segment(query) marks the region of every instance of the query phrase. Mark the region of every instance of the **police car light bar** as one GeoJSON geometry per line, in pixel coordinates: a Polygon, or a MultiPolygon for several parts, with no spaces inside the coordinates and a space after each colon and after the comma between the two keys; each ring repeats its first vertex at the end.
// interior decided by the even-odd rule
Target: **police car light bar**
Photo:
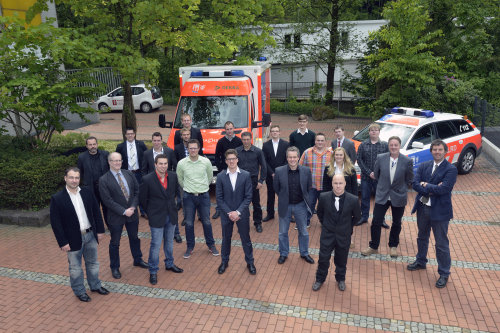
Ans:
{"type": "Polygon", "coordinates": [[[429,110],[425,110],[419,109],[400,107],[396,107],[392,108],[391,113],[395,113],[400,114],[412,116],[418,116],[428,118],[430,118],[434,116],[433,112],[429,110]]]}

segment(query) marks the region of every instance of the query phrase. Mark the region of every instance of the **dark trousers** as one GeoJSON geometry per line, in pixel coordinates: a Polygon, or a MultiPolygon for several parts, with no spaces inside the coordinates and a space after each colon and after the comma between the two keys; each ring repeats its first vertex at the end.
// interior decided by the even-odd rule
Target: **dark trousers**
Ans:
{"type": "MultiPolygon", "coordinates": [[[[140,169],[136,172],[132,172],[134,175],[139,185],[142,183],[142,174],[140,170],[140,169]]],[[[140,205],[139,204],[140,213],[141,215],[146,214],[146,212],[144,208],[140,205]]]]}
{"type": "Polygon", "coordinates": [[[96,182],[95,184],[94,182],[93,189],[94,195],[98,203],[102,209],[102,213],[104,220],[105,223],[109,230],[109,227],[107,219],[107,208],[102,202],[100,195],[98,182],[96,182]]]}
{"type": "Polygon", "coordinates": [[[373,211],[373,216],[371,228],[371,240],[369,246],[373,249],[378,249],[380,244],[380,240],[382,224],[384,221],[386,212],[390,206],[392,215],[392,225],[390,231],[388,247],[397,247],[399,244],[399,237],[401,230],[402,225],[401,222],[405,207],[397,207],[392,205],[389,199],[384,205],[375,203],[373,211]]]}
{"type": "MultiPolygon", "coordinates": [[[[245,218],[237,221],[236,223],[240,237],[245,256],[245,261],[249,264],[253,264],[254,260],[253,255],[253,249],[250,237],[249,230],[249,218],[245,218]]],[[[233,230],[234,223],[227,218],[223,217],[225,218],[221,218],[222,236],[221,256],[222,262],[228,263],[229,259],[231,250],[231,241],[233,230]]]]}
{"type": "Polygon", "coordinates": [[[252,189],[253,187],[252,195],[253,215],[254,225],[257,225],[262,223],[262,210],[260,202],[260,191],[257,187],[258,181],[258,177],[252,177],[254,176],[251,177],[252,183],[252,189]]]}
{"type": "Polygon", "coordinates": [[[449,223],[449,220],[436,221],[431,219],[431,207],[419,203],[417,211],[418,239],[417,237],[418,252],[416,256],[416,261],[422,265],[426,265],[430,234],[431,228],[434,234],[436,257],[438,264],[438,272],[440,276],[448,277],[450,275],[451,261],[449,246],[449,240],[447,236],[449,223]]]}
{"type": "MultiPolygon", "coordinates": [[[[108,225],[111,235],[111,239],[109,244],[110,266],[112,269],[121,267],[120,266],[119,249],[121,236],[123,228],[123,224],[117,225],[108,225]]],[[[140,240],[138,237],[138,221],[133,222],[124,223],[127,231],[131,253],[135,263],[142,259],[142,254],[140,246],[140,240]]]]}
{"type": "Polygon", "coordinates": [[[273,177],[268,175],[266,179],[267,195],[267,215],[271,217],[274,217],[275,209],[275,192],[273,186],[273,177]]]}
{"type": "Polygon", "coordinates": [[[368,220],[369,216],[371,194],[376,192],[377,184],[378,184],[377,180],[372,179],[368,177],[364,178],[362,178],[361,183],[361,220],[366,221],[368,220]]]}
{"type": "MultiPolygon", "coordinates": [[[[326,279],[330,265],[331,256],[333,251],[335,251],[334,255],[335,273],[335,277],[336,281],[345,281],[346,267],[348,257],[350,241],[350,235],[348,236],[349,240],[346,246],[340,246],[335,233],[327,231],[323,228],[321,233],[318,266],[316,274],[316,282],[324,282],[326,279]]],[[[343,241],[342,244],[347,243],[343,241]]]]}

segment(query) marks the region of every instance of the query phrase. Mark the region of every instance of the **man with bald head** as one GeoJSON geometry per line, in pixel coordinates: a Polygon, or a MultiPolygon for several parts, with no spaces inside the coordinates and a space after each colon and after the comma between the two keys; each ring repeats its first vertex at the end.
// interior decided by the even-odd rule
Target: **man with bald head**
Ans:
{"type": "Polygon", "coordinates": [[[353,228],[354,224],[359,220],[361,214],[358,199],[357,197],[345,191],[346,183],[343,174],[336,174],[332,180],[332,191],[325,192],[320,194],[317,211],[318,219],[322,225],[322,229],[320,239],[320,247],[318,265],[316,276],[316,280],[312,288],[314,291],[318,291],[326,279],[330,263],[331,254],[334,250],[335,277],[339,290],[345,291],[345,284],[346,266],[353,228]]]}
{"type": "Polygon", "coordinates": [[[122,161],[122,157],[120,153],[114,152],[109,155],[108,159],[110,170],[100,177],[99,182],[99,191],[103,203],[107,208],[108,227],[111,234],[111,238],[109,246],[110,264],[112,275],[115,279],[121,278],[121,274],[119,270],[120,264],[119,250],[121,234],[125,224],[127,232],[134,265],[143,268],[148,268],[148,264],[143,261],[138,234],[138,227],[139,219],[137,211],[137,207],[139,202],[139,185],[136,178],[132,172],[128,170],[121,169],[122,161]]]}

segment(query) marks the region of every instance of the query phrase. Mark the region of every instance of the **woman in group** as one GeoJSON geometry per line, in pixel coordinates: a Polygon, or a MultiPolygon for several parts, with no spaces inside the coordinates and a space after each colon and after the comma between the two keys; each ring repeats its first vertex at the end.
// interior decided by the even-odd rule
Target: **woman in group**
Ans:
{"type": "Polygon", "coordinates": [[[357,177],[356,172],[352,163],[346,152],[343,147],[338,147],[333,150],[332,155],[330,162],[325,169],[323,179],[323,192],[332,190],[332,179],[335,174],[343,174],[345,179],[346,184],[345,191],[350,193],[358,197],[358,190],[357,177]]]}

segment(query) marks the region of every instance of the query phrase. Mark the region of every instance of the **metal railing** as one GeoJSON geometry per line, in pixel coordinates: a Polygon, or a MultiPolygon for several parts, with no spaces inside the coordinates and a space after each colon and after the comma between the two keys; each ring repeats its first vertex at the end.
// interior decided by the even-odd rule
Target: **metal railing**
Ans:
{"type": "Polygon", "coordinates": [[[500,108],[499,108],[476,96],[473,107],[474,113],[473,122],[480,130],[483,136],[486,127],[496,127],[500,126],[500,108]]]}
{"type": "MultiPolygon", "coordinates": [[[[321,82],[271,82],[272,91],[270,97],[274,99],[287,99],[290,97],[294,97],[298,99],[307,99],[311,98],[311,90],[318,84],[321,86],[317,93],[319,97],[324,97],[326,93],[326,81],[321,82]]],[[[357,97],[350,92],[343,89],[341,82],[337,81],[334,84],[333,96],[331,97],[335,100],[344,100],[349,101],[357,97]]]]}

